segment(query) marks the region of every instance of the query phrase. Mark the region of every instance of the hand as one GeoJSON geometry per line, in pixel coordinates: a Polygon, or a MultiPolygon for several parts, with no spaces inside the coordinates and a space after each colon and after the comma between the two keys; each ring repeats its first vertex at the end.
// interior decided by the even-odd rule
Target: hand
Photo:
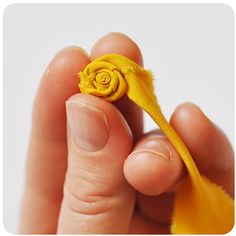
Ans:
{"type": "MultiPolygon", "coordinates": [[[[124,55],[142,65],[142,57],[139,49],[135,43],[126,36],[118,33],[111,33],[98,41],[93,48],[89,57],[80,47],[71,47],[64,49],[58,53],[49,65],[42,78],[35,100],[33,108],[32,125],[27,164],[26,186],[23,201],[20,229],[20,233],[48,234],[53,233],[94,233],[98,234],[107,233],[168,233],[172,213],[174,193],[186,172],[180,157],[171,144],[159,130],[143,135],[142,111],[125,96],[113,105],[103,100],[93,96],[78,94],[77,75],[90,61],[104,54],[111,53],[116,53],[124,55]]],[[[220,185],[233,197],[233,177],[234,173],[233,152],[229,142],[221,130],[208,119],[196,105],[189,103],[185,103],[176,108],[171,118],[170,123],[182,138],[192,155],[200,171],[210,179],[220,185]]]]}

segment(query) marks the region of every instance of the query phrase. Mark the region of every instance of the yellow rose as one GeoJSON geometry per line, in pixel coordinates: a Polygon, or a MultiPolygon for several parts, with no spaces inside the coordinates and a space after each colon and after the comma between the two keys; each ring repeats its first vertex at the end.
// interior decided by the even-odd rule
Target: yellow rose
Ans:
{"type": "Polygon", "coordinates": [[[96,61],[96,60],[87,65],[87,66],[83,71],[79,73],[80,78],[80,82],[79,87],[82,93],[95,95],[101,97],[110,102],[114,101],[121,97],[126,91],[126,82],[124,78],[124,75],[121,70],[111,63],[104,61],[96,61]]]}

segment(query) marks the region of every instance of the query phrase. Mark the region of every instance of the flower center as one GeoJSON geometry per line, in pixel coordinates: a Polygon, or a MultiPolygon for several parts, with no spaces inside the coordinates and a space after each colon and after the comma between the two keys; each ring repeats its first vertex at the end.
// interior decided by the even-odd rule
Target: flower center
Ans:
{"type": "Polygon", "coordinates": [[[111,79],[110,76],[106,73],[104,72],[102,72],[98,74],[97,73],[96,80],[98,83],[98,84],[105,85],[109,84],[111,79]]]}

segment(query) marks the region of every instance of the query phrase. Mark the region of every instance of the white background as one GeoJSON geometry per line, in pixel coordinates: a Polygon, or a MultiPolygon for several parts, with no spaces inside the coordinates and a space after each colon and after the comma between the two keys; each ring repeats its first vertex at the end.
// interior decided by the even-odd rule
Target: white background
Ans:
{"type": "MultiPolygon", "coordinates": [[[[11,232],[17,232],[18,214],[24,180],[24,171],[30,125],[30,115],[33,98],[41,76],[48,63],[56,52],[63,47],[70,45],[79,45],[89,51],[97,39],[112,31],[119,31],[125,33],[136,41],[143,52],[145,67],[152,70],[156,78],[156,92],[163,111],[169,117],[178,103],[186,101],[196,102],[215,123],[223,129],[233,144],[234,116],[234,64],[233,12],[231,8],[226,5],[150,5],[146,4],[100,5],[91,4],[87,5],[11,5],[5,11],[4,16],[3,43],[4,55],[3,59],[4,123],[4,154],[4,185],[3,194],[4,226],[11,232]]],[[[146,115],[145,124],[145,129],[149,130],[156,127],[146,115]]]]}

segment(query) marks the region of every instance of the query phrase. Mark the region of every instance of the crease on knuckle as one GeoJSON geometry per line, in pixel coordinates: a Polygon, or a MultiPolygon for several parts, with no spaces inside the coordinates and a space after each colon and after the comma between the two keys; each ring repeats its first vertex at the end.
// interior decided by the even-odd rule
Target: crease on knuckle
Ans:
{"type": "MultiPolygon", "coordinates": [[[[72,211],[78,214],[90,215],[94,215],[103,214],[109,212],[114,204],[115,204],[114,201],[116,201],[115,197],[111,195],[99,193],[94,195],[93,190],[89,191],[86,190],[86,193],[82,194],[80,189],[65,183],[64,188],[64,202],[67,207],[72,211]]],[[[86,183],[86,185],[91,185],[92,189],[96,188],[96,185],[88,180],[84,178],[81,178],[80,181],[82,181],[86,183]]]]}

